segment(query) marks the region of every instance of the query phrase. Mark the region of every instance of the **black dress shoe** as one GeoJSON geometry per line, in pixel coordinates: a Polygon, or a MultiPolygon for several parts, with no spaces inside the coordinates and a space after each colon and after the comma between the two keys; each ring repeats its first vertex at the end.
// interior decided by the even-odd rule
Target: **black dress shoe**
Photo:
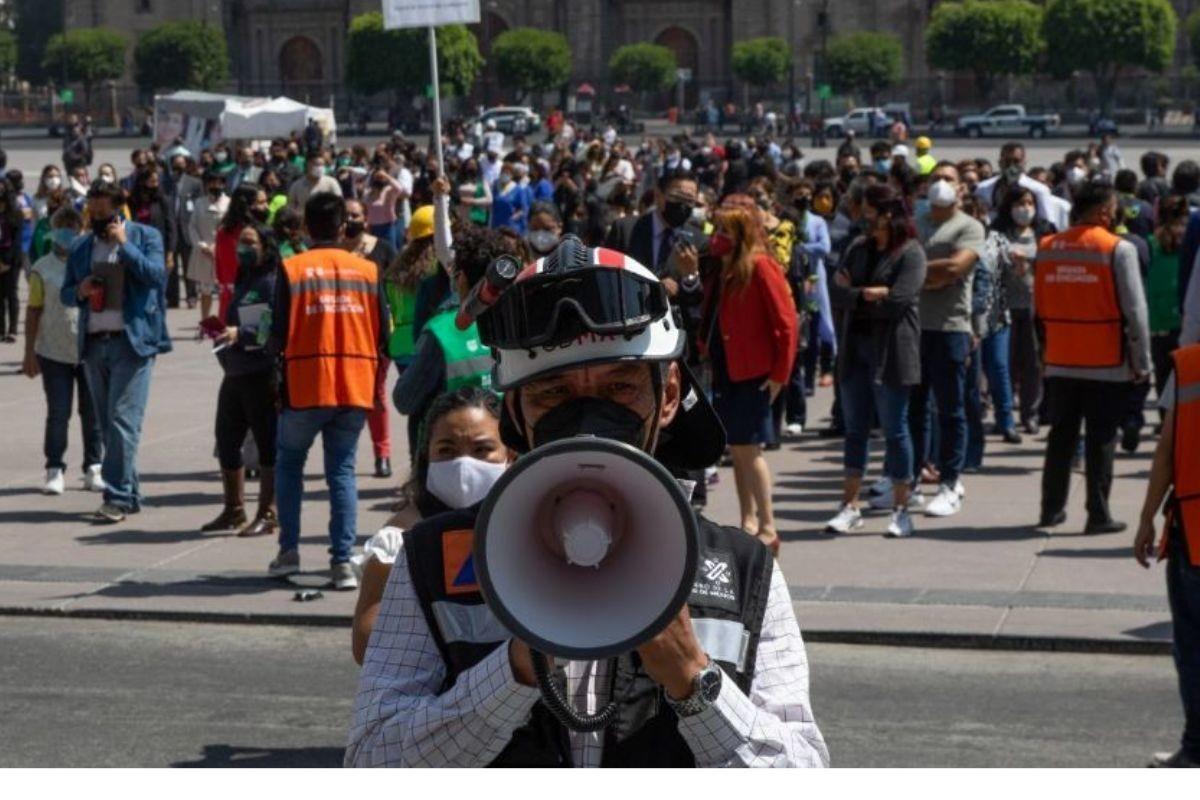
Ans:
{"type": "Polygon", "coordinates": [[[378,478],[390,478],[393,473],[389,458],[377,458],[375,464],[375,471],[374,476],[378,478]]]}
{"type": "Polygon", "coordinates": [[[1141,435],[1140,434],[1140,427],[1130,425],[1124,428],[1122,432],[1121,443],[1121,449],[1127,453],[1132,453],[1136,452],[1140,444],[1141,435]]]}
{"type": "Polygon", "coordinates": [[[1001,432],[1001,435],[1005,443],[1016,445],[1023,443],[1023,438],[1020,433],[1019,434],[1015,428],[1010,428],[1001,432]]]}
{"type": "Polygon", "coordinates": [[[1040,519],[1037,527],[1042,528],[1048,528],[1055,527],[1062,524],[1066,521],[1067,516],[1065,511],[1061,510],[1052,514],[1043,514],[1040,519]]]}
{"type": "Polygon", "coordinates": [[[1119,533],[1125,531],[1129,526],[1124,522],[1108,519],[1110,520],[1090,521],[1085,525],[1084,534],[1098,534],[1119,533]]]}

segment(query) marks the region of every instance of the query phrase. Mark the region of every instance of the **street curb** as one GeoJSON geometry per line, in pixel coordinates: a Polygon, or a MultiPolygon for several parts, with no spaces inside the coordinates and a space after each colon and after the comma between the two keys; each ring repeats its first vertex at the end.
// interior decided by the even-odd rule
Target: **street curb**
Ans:
{"type": "MultiPolygon", "coordinates": [[[[845,644],[940,649],[1080,653],[1126,655],[1171,655],[1171,642],[1041,636],[1017,636],[959,633],[889,631],[804,630],[803,637],[809,643],[845,644]]],[[[154,610],[88,609],[71,610],[48,607],[0,606],[0,617],[39,617],[69,619],[92,619],[116,621],[177,622],[187,623],[328,628],[349,628],[353,618],[348,615],[253,614],[230,612],[206,612],[154,610]]]]}

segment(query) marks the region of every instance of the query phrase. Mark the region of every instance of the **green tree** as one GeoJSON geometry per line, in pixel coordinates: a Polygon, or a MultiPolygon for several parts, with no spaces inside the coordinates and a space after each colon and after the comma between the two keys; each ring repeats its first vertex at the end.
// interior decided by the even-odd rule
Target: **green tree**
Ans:
{"type": "MultiPolygon", "coordinates": [[[[385,30],[381,12],[370,12],[354,17],[349,27],[346,46],[346,81],[352,90],[365,95],[370,95],[389,90],[420,93],[430,82],[428,34],[426,29],[385,30]]],[[[439,81],[445,94],[468,94],[484,65],[475,36],[463,25],[437,27],[439,81]]]]}
{"type": "Polygon", "coordinates": [[[1192,64],[1200,69],[1200,8],[1190,14],[1186,19],[1185,26],[1192,64]]]}
{"type": "Polygon", "coordinates": [[[674,52],[665,46],[644,42],[622,46],[615,51],[609,61],[610,75],[615,84],[627,84],[642,96],[642,103],[644,106],[646,93],[665,91],[676,83],[678,66],[674,52]]]}
{"type": "Polygon", "coordinates": [[[118,79],[124,71],[127,42],[119,33],[107,28],[81,28],[52,36],[47,44],[42,67],[53,76],[65,74],[68,81],[75,81],[83,84],[86,105],[90,107],[93,87],[99,82],[118,79]]]}
{"type": "Polygon", "coordinates": [[[144,34],[136,44],[134,52],[136,82],[143,91],[150,93],[160,89],[195,89],[211,91],[221,87],[229,78],[229,57],[224,34],[220,28],[197,21],[181,21],[161,24],[144,34]]]}
{"type": "Polygon", "coordinates": [[[903,51],[899,38],[891,34],[867,31],[841,35],[831,38],[826,49],[825,70],[835,89],[840,92],[862,92],[873,103],[878,93],[898,83],[903,75],[903,51]]]}
{"type": "Polygon", "coordinates": [[[999,79],[1006,76],[1031,74],[1035,71],[1045,47],[1042,31],[1043,8],[1028,0],[968,0],[960,3],[944,3],[935,8],[926,30],[926,59],[934,69],[972,72],[978,89],[985,98],[992,94],[999,79]]]}
{"type": "Polygon", "coordinates": [[[529,93],[542,93],[559,88],[570,79],[572,68],[572,57],[568,40],[558,32],[529,28],[515,28],[502,33],[492,44],[491,53],[492,65],[502,85],[514,88],[524,96],[529,93]]]}
{"type": "Polygon", "coordinates": [[[1043,33],[1047,46],[1047,65],[1052,75],[1063,79],[1076,71],[1087,72],[1093,77],[1102,108],[1109,111],[1117,84],[1123,72],[1137,68],[1159,73],[1170,64],[1174,54],[1177,20],[1169,0],[1048,0],[1043,22],[1043,33]]]}
{"type": "Polygon", "coordinates": [[[734,43],[732,51],[732,69],[735,76],[739,79],[762,90],[772,85],[786,80],[792,68],[792,54],[787,42],[781,37],[763,37],[734,43]]]}
{"type": "Polygon", "coordinates": [[[12,31],[4,30],[0,30],[0,76],[6,78],[12,74],[16,66],[18,58],[18,48],[16,36],[12,31]]]}

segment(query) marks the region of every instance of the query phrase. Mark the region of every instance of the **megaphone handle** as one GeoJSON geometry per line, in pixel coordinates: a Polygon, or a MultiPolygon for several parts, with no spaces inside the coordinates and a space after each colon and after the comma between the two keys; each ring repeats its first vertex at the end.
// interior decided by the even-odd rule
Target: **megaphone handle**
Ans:
{"type": "MultiPolygon", "coordinates": [[[[597,732],[606,728],[615,720],[618,708],[616,700],[611,700],[596,714],[582,714],[573,709],[559,686],[553,679],[546,656],[538,651],[530,648],[531,662],[544,703],[558,721],[572,731],[583,733],[597,732]]],[[[612,669],[616,667],[616,659],[612,659],[612,669]]]]}

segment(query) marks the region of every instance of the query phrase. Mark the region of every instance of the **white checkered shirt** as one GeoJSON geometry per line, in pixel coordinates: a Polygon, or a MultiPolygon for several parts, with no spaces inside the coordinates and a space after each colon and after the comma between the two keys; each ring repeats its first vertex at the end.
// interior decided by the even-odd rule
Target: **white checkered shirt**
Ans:
{"type": "MultiPolygon", "coordinates": [[[[516,683],[506,647],[499,647],[473,667],[462,673],[452,687],[438,695],[447,671],[414,592],[403,549],[393,566],[362,668],[345,762],[348,767],[485,767],[501,753],[516,730],[528,722],[532,707],[541,697],[538,689],[516,683]]],[[[775,565],[749,697],[733,681],[725,680],[716,702],[701,713],[680,720],[679,729],[700,767],[827,767],[829,755],[810,706],[807,656],[784,577],[775,565]]],[[[566,667],[568,695],[577,709],[593,713],[607,702],[609,662],[569,662],[566,667]]],[[[604,735],[570,733],[574,765],[600,767],[604,735]]]]}

